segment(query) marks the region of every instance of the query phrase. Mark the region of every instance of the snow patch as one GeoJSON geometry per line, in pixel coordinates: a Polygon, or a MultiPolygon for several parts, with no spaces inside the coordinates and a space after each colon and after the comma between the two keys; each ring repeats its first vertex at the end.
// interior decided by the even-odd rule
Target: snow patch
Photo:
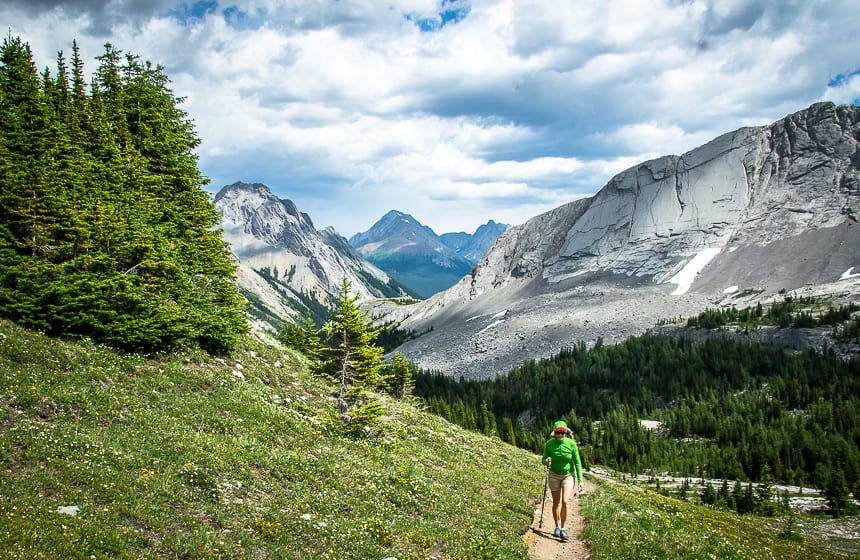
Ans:
{"type": "Polygon", "coordinates": [[[497,319],[505,317],[507,314],[507,310],[503,310],[494,315],[491,319],[497,319]]]}
{"type": "Polygon", "coordinates": [[[738,285],[734,285],[727,288],[722,292],[725,294],[731,294],[735,293],[739,291],[739,287],[738,285]]]}
{"type": "Polygon", "coordinates": [[[716,255],[720,253],[721,248],[710,248],[704,250],[699,253],[680,271],[672,277],[669,282],[679,285],[671,295],[683,295],[690,289],[698,274],[716,255]]]}
{"type": "Polygon", "coordinates": [[[844,280],[847,279],[860,277],[860,273],[854,273],[854,271],[855,267],[851,267],[840,276],[840,280],[844,280]]]}
{"type": "Polygon", "coordinates": [[[640,420],[640,425],[644,428],[648,430],[653,431],[659,430],[662,425],[662,422],[650,420],[640,420]]]}
{"type": "Polygon", "coordinates": [[[497,320],[493,322],[487,326],[483,329],[477,332],[476,335],[479,335],[492,328],[500,324],[504,323],[504,322],[503,318],[502,320],[497,320]]]}

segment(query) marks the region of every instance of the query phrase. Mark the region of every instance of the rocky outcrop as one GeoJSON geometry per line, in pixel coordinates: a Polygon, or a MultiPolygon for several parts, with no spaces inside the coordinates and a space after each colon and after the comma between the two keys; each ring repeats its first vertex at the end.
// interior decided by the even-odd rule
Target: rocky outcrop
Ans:
{"type": "Polygon", "coordinates": [[[549,283],[585,273],[602,272],[652,278],[656,284],[668,281],[700,252],[710,249],[720,252],[747,245],[765,245],[812,231],[856,222],[860,176],[858,172],[858,107],[820,103],[767,127],[745,128],[722,136],[682,156],[669,156],[643,163],[616,176],[591,201],[588,209],[566,233],[566,242],[543,273],[549,283]]]}
{"type": "Polygon", "coordinates": [[[661,319],[695,314],[734,292],[752,290],[761,298],[811,284],[841,290],[843,274],[854,266],[860,271],[860,144],[860,107],[819,103],[768,126],[738,129],[680,156],[668,156],[645,162],[620,173],[592,198],[573,202],[514,227],[501,236],[469,275],[447,291],[414,306],[391,306],[376,302],[373,312],[420,332],[433,327],[432,331],[399,349],[420,365],[458,376],[483,377],[496,374],[527,359],[545,357],[581,340],[612,342],[644,331],[661,319]]]}

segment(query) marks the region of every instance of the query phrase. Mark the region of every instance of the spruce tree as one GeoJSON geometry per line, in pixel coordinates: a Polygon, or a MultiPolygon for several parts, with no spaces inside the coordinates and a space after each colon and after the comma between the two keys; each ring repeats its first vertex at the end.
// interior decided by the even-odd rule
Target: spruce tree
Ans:
{"type": "Polygon", "coordinates": [[[310,360],[311,364],[312,370],[318,369],[322,351],[322,345],[318,334],[318,330],[310,314],[311,313],[307,313],[302,324],[286,323],[279,336],[279,340],[287,346],[296,350],[304,355],[310,360]]]}
{"type": "Polygon", "coordinates": [[[825,485],[824,492],[830,513],[834,518],[846,515],[850,502],[850,495],[844,472],[839,468],[834,468],[829,474],[825,485]]]}
{"type": "Polygon", "coordinates": [[[393,396],[401,399],[410,395],[414,388],[414,381],[412,369],[406,357],[401,352],[397,352],[392,356],[391,369],[388,383],[390,392],[393,396]]]}
{"type": "Polygon", "coordinates": [[[344,425],[350,428],[361,428],[375,425],[384,411],[380,402],[372,397],[370,391],[377,389],[380,382],[380,374],[384,366],[382,362],[383,349],[375,345],[374,341],[379,332],[367,319],[368,312],[361,312],[357,304],[359,296],[351,294],[351,283],[344,277],[340,285],[340,296],[337,301],[336,309],[324,327],[328,340],[321,369],[335,378],[339,384],[338,403],[338,411],[344,425]]]}
{"type": "Polygon", "coordinates": [[[107,44],[88,97],[83,86],[83,66],[75,43],[70,76],[61,52],[58,56],[56,77],[36,74],[29,47],[18,38],[7,37],[0,48],[0,283],[0,315],[53,335],[87,337],[130,350],[155,351],[193,345],[217,352],[229,350],[248,327],[243,312],[247,305],[236,287],[234,262],[218,228],[219,214],[202,187],[208,180],[198,171],[195,149],[199,143],[190,120],[178,106],[181,100],[173,95],[162,69],[126,56],[107,44]]]}

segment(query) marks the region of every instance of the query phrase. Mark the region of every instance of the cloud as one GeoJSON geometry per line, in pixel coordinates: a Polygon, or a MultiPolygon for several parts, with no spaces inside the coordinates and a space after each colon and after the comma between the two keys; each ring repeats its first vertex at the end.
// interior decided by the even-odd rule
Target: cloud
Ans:
{"type": "Polygon", "coordinates": [[[105,42],[164,66],[201,137],[200,163],[214,190],[238,180],[265,182],[281,197],[290,198],[320,225],[332,225],[346,236],[368,228],[390,208],[408,212],[438,232],[473,229],[490,219],[515,223],[598,190],[615,174],[643,160],[670,153],[680,154],[740,126],[766,124],[824,98],[847,104],[860,99],[860,39],[855,28],[860,18],[860,5],[853,1],[745,0],[589,0],[549,3],[542,0],[329,0],[142,1],[120,0],[83,1],[9,0],[0,6],[0,19],[32,46],[40,66],[51,66],[58,50],[69,52],[75,38],[90,72],[105,42]]]}

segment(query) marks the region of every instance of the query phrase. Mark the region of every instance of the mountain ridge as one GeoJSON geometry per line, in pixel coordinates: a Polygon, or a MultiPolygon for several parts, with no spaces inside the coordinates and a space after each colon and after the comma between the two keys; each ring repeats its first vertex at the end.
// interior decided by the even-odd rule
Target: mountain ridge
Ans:
{"type": "Polygon", "coordinates": [[[408,291],[356,252],[343,237],[330,227],[317,230],[308,214],[301,212],[291,200],[278,198],[264,184],[237,182],[223,187],[214,197],[214,203],[222,217],[221,225],[223,234],[239,263],[239,282],[256,308],[256,315],[264,315],[267,319],[254,321],[265,331],[275,332],[283,321],[299,321],[309,312],[318,322],[322,322],[338,295],[341,278],[348,278],[354,293],[363,298],[408,296],[408,291]]]}
{"type": "Polygon", "coordinates": [[[448,290],[412,306],[392,306],[384,302],[368,302],[374,316],[426,334],[398,348],[419,366],[467,377],[493,377],[527,360],[549,356],[576,342],[615,342],[643,332],[665,318],[696,315],[710,305],[748,305],[813,283],[827,293],[855,292],[856,284],[840,279],[852,267],[860,268],[860,228],[856,222],[860,199],[860,107],[818,103],[767,126],[742,128],[725,134],[680,156],[666,156],[638,164],[616,175],[592,197],[565,204],[503,233],[470,274],[448,290]]]}

